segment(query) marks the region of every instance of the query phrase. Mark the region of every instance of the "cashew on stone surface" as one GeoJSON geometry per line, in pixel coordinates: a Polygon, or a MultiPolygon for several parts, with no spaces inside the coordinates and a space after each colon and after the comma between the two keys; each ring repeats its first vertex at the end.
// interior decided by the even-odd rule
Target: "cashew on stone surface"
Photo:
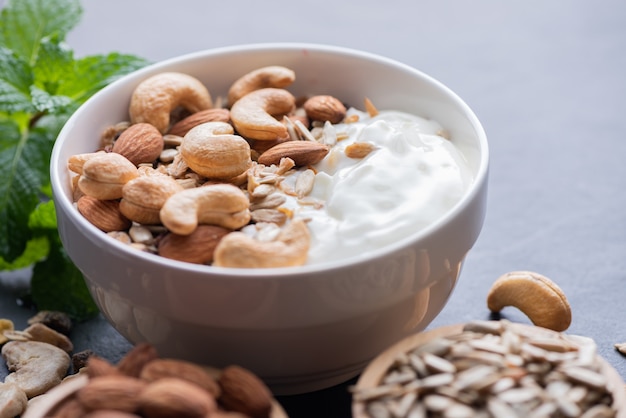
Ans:
{"type": "Polygon", "coordinates": [[[539,326],[561,332],[566,330],[570,325],[572,317],[570,305],[564,293],[556,283],[539,273],[527,271],[513,271],[500,276],[493,284],[487,296],[487,306],[493,312],[500,312],[504,307],[509,306],[515,307],[528,316],[534,325],[539,326]]]}
{"type": "Polygon", "coordinates": [[[251,157],[250,145],[246,140],[237,135],[233,135],[234,131],[231,124],[223,122],[209,122],[194,126],[184,137],[180,149],[181,156],[190,168],[198,174],[211,179],[231,179],[245,172],[252,162],[251,157]]]}
{"type": "Polygon", "coordinates": [[[192,113],[211,108],[213,104],[211,96],[205,85],[194,77],[187,74],[172,72],[163,72],[148,78],[140,83],[133,92],[129,109],[130,117],[133,124],[145,122],[155,126],[161,133],[165,133],[170,125],[170,113],[178,107],[182,107],[192,113]]]}
{"type": "Polygon", "coordinates": [[[291,112],[295,109],[295,97],[287,90],[275,88],[263,88],[249,93],[234,103],[231,108],[231,119],[237,133],[247,139],[260,140],[275,140],[289,137],[287,127],[274,116],[283,116],[291,112]]]}
{"type": "Polygon", "coordinates": [[[182,235],[191,234],[199,224],[215,225],[234,230],[242,227],[250,221],[249,200],[243,190],[231,184],[224,183],[222,184],[213,184],[181,191],[169,197],[165,202],[160,211],[160,218],[164,226],[174,233],[182,235]]]}
{"type": "Polygon", "coordinates": [[[228,102],[231,106],[239,99],[252,91],[264,88],[284,88],[292,84],[295,80],[295,72],[287,67],[273,65],[275,66],[268,66],[256,69],[244,75],[234,82],[231,86],[228,93],[228,102]]]}
{"type": "Polygon", "coordinates": [[[70,355],[60,348],[47,343],[35,341],[11,341],[2,346],[2,356],[6,362],[10,374],[6,376],[5,383],[14,383],[24,391],[28,398],[42,394],[61,383],[62,378],[66,375],[70,364],[70,355]]]}
{"type": "Polygon", "coordinates": [[[215,250],[213,265],[222,267],[245,268],[264,268],[298,266],[306,263],[310,242],[310,233],[304,220],[294,219],[285,227],[274,241],[260,241],[242,232],[233,232],[227,235],[220,241],[215,250]]]}

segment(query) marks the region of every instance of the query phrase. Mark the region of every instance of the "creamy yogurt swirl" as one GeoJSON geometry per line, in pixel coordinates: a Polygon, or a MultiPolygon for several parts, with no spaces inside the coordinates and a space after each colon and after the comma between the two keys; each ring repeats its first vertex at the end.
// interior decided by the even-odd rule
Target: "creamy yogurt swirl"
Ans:
{"type": "Polygon", "coordinates": [[[320,206],[299,204],[295,198],[288,203],[295,216],[310,218],[311,245],[308,264],[314,264],[346,258],[378,249],[408,236],[435,222],[459,202],[474,180],[465,158],[451,141],[441,136],[442,128],[437,122],[399,111],[382,111],[374,117],[350,108],[351,113],[359,113],[359,122],[334,125],[337,133],[347,134],[347,138],[337,142],[326,157],[314,167],[317,172],[310,197],[319,202],[320,206]],[[348,158],[344,148],[355,142],[368,142],[377,147],[363,159],[348,158]]]}

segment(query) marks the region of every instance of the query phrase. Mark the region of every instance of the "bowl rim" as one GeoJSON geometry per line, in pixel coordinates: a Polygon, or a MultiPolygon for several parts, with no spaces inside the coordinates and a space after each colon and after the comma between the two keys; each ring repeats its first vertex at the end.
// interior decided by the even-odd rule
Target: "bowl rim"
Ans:
{"type": "Polygon", "coordinates": [[[462,98],[450,88],[438,80],[418,69],[391,58],[370,52],[341,46],[313,43],[287,42],[272,42],[268,43],[254,43],[210,48],[180,55],[153,63],[119,78],[97,92],[86,101],[72,114],[59,133],[52,150],[50,162],[50,175],[55,205],[60,205],[73,221],[104,245],[112,245],[118,250],[135,258],[164,267],[210,275],[215,274],[233,277],[267,277],[276,278],[310,274],[341,269],[378,259],[431,236],[461,214],[478,196],[486,186],[489,168],[489,148],[486,133],[476,114],[462,98]],[[57,174],[61,168],[60,155],[75,121],[80,118],[85,108],[102,96],[131,80],[138,81],[155,73],[163,71],[176,71],[171,68],[185,63],[223,55],[269,50],[291,52],[303,50],[354,57],[359,59],[377,62],[417,76],[435,87],[451,99],[468,120],[475,131],[479,143],[478,163],[474,180],[461,199],[449,210],[436,220],[420,230],[375,250],[342,259],[300,266],[257,269],[222,267],[195,264],[165,258],[155,254],[139,251],[108,237],[78,213],[63,191],[62,178],[57,174]]]}

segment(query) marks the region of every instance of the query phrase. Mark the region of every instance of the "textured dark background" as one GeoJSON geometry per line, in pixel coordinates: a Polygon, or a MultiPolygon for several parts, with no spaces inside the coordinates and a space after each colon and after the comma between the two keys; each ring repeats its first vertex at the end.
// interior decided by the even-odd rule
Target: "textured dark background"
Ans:
{"type": "MultiPolygon", "coordinates": [[[[559,283],[571,302],[574,317],[569,332],[595,338],[601,354],[626,378],[626,359],[614,350],[613,343],[626,341],[624,302],[626,295],[626,194],[626,117],[626,4],[620,0],[593,2],[583,0],[443,1],[376,1],[342,2],[326,0],[304,3],[280,1],[166,1],[84,0],[85,14],[80,26],[67,39],[78,55],[116,51],[137,54],[155,61],[206,48],[255,42],[303,41],[348,46],[387,56],[422,70],[451,87],[474,109],[484,126],[490,141],[491,161],[488,212],[483,232],[467,260],[452,299],[432,326],[490,317],[484,301],[492,281],[504,272],[523,269],[539,271],[559,283]]],[[[349,417],[350,398],[346,384],[313,394],[280,398],[291,417],[349,417]]],[[[78,326],[72,335],[77,349],[91,348],[116,362],[131,346],[100,318],[78,326]]],[[[0,317],[12,318],[20,328],[32,313],[16,304],[16,295],[24,281],[24,274],[0,276],[0,317]]],[[[520,312],[510,308],[503,313],[510,320],[529,322],[520,312]]],[[[0,367],[0,379],[7,372],[0,367]]]]}

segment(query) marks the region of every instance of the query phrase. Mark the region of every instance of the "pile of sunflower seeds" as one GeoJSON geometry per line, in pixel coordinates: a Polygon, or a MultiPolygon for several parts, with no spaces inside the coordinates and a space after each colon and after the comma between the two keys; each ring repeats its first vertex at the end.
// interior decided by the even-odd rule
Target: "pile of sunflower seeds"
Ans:
{"type": "Polygon", "coordinates": [[[467,324],[460,334],[435,339],[399,356],[388,370],[378,387],[354,390],[354,400],[365,404],[365,410],[372,418],[421,417],[574,417],[595,418],[614,417],[613,399],[606,376],[601,372],[601,363],[594,341],[588,338],[568,335],[528,326],[503,321],[475,321],[467,324]]]}

